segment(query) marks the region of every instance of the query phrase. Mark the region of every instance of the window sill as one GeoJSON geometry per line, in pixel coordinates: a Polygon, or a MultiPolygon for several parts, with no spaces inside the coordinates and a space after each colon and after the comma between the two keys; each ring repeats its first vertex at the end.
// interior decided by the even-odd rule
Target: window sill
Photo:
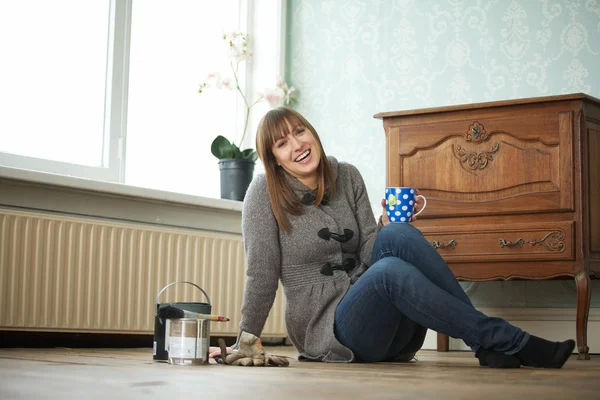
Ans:
{"type": "Polygon", "coordinates": [[[215,199],[106,182],[7,167],[0,167],[0,206],[31,209],[136,222],[241,234],[241,218],[242,202],[222,199],[215,199]]]}

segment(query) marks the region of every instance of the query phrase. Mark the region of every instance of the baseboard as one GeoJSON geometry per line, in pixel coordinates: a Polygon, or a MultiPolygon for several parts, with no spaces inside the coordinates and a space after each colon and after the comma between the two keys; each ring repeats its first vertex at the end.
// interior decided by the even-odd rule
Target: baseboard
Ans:
{"type": "MultiPolygon", "coordinates": [[[[505,319],[512,324],[532,334],[551,340],[564,340],[569,338],[576,339],[576,308],[479,308],[480,311],[487,315],[500,317],[505,319]]],[[[600,308],[591,308],[589,313],[587,337],[590,353],[600,353],[600,308]]],[[[433,350],[437,349],[437,332],[429,330],[424,344],[423,349],[433,350]]],[[[470,350],[461,339],[450,338],[449,344],[450,350],[470,350]]]]}

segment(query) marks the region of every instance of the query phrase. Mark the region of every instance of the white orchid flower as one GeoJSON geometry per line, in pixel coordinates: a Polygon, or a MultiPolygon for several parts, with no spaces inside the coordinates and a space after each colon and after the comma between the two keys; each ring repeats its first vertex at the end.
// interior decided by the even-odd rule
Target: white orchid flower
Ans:
{"type": "Polygon", "coordinates": [[[235,81],[230,77],[227,77],[220,80],[218,88],[223,89],[234,90],[236,87],[235,81]]]}
{"type": "Polygon", "coordinates": [[[285,94],[282,88],[276,88],[274,89],[265,91],[264,99],[265,99],[271,108],[279,107],[283,105],[285,94]]]}

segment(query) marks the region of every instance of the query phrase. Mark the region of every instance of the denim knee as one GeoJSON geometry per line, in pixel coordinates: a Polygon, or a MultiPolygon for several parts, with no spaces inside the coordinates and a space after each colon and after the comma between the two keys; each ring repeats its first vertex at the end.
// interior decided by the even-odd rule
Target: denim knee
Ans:
{"type": "Polygon", "coordinates": [[[418,237],[423,237],[420,231],[412,225],[408,223],[389,223],[381,229],[379,235],[388,236],[395,238],[400,236],[409,238],[418,237]]]}
{"type": "Polygon", "coordinates": [[[407,223],[390,223],[382,228],[378,234],[373,248],[372,257],[372,264],[384,257],[392,256],[399,257],[400,255],[399,248],[413,248],[418,243],[424,240],[422,234],[418,229],[407,223]]]}
{"type": "Polygon", "coordinates": [[[396,257],[386,257],[378,261],[369,268],[365,274],[365,275],[369,274],[369,279],[373,280],[374,286],[383,287],[389,293],[390,290],[404,290],[403,286],[407,284],[410,286],[412,274],[418,270],[415,267],[396,257]]]}

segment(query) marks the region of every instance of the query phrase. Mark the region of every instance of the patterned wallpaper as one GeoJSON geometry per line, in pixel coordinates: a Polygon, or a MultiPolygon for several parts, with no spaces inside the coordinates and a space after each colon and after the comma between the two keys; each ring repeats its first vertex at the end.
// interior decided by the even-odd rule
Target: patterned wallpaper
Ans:
{"type": "MultiPolygon", "coordinates": [[[[379,204],[385,184],[385,137],[381,121],[372,118],[379,112],[581,92],[600,98],[600,0],[288,0],[287,79],[301,91],[297,108],[318,130],[327,153],[357,166],[365,179],[373,209],[380,215],[379,204]]],[[[573,306],[575,282],[496,282],[481,284],[487,294],[481,297],[479,285],[472,294],[480,305],[509,306],[573,306]]],[[[600,285],[594,280],[593,303],[600,307],[600,285]]]]}

